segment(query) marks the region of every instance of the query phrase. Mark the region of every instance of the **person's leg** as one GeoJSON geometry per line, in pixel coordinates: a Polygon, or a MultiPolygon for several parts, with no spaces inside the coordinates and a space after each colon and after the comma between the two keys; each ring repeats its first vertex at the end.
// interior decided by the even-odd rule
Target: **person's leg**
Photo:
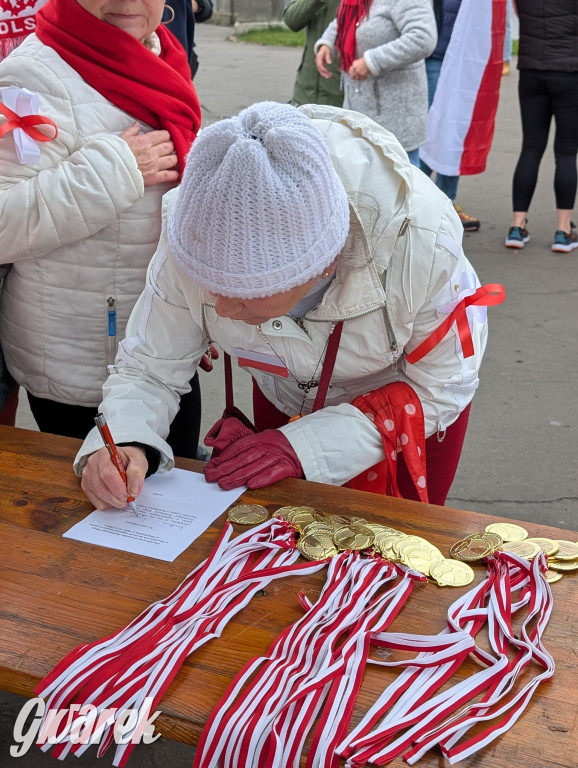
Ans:
{"type": "Polygon", "coordinates": [[[540,162],[547,144],[551,120],[553,115],[551,98],[545,85],[542,73],[534,70],[521,70],[518,87],[523,139],[522,148],[514,174],[512,188],[513,210],[511,227],[525,227],[526,219],[537,181],[540,162]]]}
{"type": "Polygon", "coordinates": [[[407,152],[408,158],[411,164],[419,168],[420,167],[419,148],[415,149],[407,152]]]}
{"type": "MultiPolygon", "coordinates": [[[[431,107],[440,73],[441,69],[442,61],[441,59],[435,59],[427,58],[425,61],[426,72],[428,88],[428,107],[431,107]]],[[[424,173],[431,178],[433,171],[423,160],[420,160],[419,166],[424,173]]]]}
{"type": "Polygon", "coordinates": [[[512,28],[511,24],[512,0],[507,0],[506,13],[506,22],[504,42],[503,63],[502,75],[509,75],[510,71],[510,65],[509,65],[512,53],[512,28]]]}
{"type": "Polygon", "coordinates": [[[181,398],[179,409],[171,425],[167,441],[171,447],[175,456],[186,458],[196,459],[198,446],[201,421],[201,394],[198,374],[197,372],[191,381],[191,391],[181,398]]]}
{"type": "Polygon", "coordinates": [[[459,180],[459,176],[450,176],[438,173],[436,177],[436,184],[441,191],[445,193],[452,202],[455,202],[459,180]]]}
{"type": "Polygon", "coordinates": [[[549,85],[552,96],[553,110],[556,128],[554,144],[555,166],[554,187],[557,212],[557,230],[571,235],[571,223],[577,188],[577,174],[576,159],[578,148],[578,75],[574,73],[560,73],[549,73],[549,85]]]}
{"type": "MultiPolygon", "coordinates": [[[[8,426],[14,426],[17,406],[18,404],[18,393],[19,389],[6,366],[1,348],[0,349],[0,424],[8,426]]],[[[0,280],[0,289],[3,282],[0,280]]]]}
{"type": "Polygon", "coordinates": [[[90,430],[95,426],[94,419],[98,412],[98,408],[72,405],[57,402],[49,399],[39,398],[27,392],[29,402],[33,417],[36,421],[40,431],[80,439],[84,439],[90,430]]]}
{"type": "Polygon", "coordinates": [[[437,59],[427,58],[425,60],[425,64],[428,88],[428,109],[432,105],[440,74],[442,65],[442,59],[437,59]]]}
{"type": "Polygon", "coordinates": [[[0,425],[11,426],[15,426],[16,415],[19,398],[19,388],[16,384],[11,390],[4,402],[4,406],[0,412],[0,425]]]}
{"type": "MultiPolygon", "coordinates": [[[[443,506],[445,502],[456,473],[465,437],[471,408],[471,403],[460,415],[456,421],[446,430],[444,439],[440,442],[436,433],[426,440],[426,464],[428,497],[430,503],[443,506]]],[[[404,460],[402,451],[398,456],[397,481],[399,490],[403,498],[418,501],[419,497],[404,460]]]]}

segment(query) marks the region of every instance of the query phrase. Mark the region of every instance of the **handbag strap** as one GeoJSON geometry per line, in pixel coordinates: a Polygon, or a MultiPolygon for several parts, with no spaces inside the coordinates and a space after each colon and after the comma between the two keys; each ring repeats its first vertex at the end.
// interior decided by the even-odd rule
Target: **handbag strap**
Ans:
{"type": "Polygon", "coordinates": [[[327,393],[334,367],[343,327],[343,320],[335,325],[330,334],[319,385],[312,410],[314,412],[323,408],[325,403],[327,393]]]}
{"type": "Polygon", "coordinates": [[[225,390],[225,412],[228,414],[232,414],[234,407],[234,395],[231,358],[229,354],[225,352],[224,355],[225,390]]]}
{"type": "MultiPolygon", "coordinates": [[[[328,341],[327,348],[318,389],[313,405],[312,412],[322,409],[324,405],[335,363],[338,349],[343,328],[343,321],[339,321],[332,330],[328,341]]],[[[225,352],[224,357],[225,389],[226,413],[232,413],[234,407],[234,392],[232,370],[231,356],[225,352]]]]}

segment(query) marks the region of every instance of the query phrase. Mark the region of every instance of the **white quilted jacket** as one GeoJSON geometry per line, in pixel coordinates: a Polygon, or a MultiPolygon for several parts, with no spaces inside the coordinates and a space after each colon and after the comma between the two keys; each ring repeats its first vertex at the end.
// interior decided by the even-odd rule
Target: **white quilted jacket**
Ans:
{"type": "Polygon", "coordinates": [[[102,385],[107,376],[107,364],[114,362],[118,340],[123,337],[127,319],[144,285],[147,266],[155,250],[160,232],[161,197],[171,185],[159,185],[144,189],[142,176],[127,144],[117,136],[134,122],[133,118],[113,105],[84,81],[56,52],[32,35],[0,65],[0,90],[15,84],[39,94],[39,113],[55,121],[59,132],[56,140],[41,143],[39,164],[18,164],[12,131],[0,138],[0,263],[14,263],[2,290],[0,317],[0,339],[9,369],[19,384],[36,396],[76,405],[97,406],[102,398],[102,385]],[[108,309],[116,310],[116,336],[113,318],[108,309]]]}
{"type": "MultiPolygon", "coordinates": [[[[374,424],[349,403],[357,396],[399,379],[409,382],[423,403],[427,436],[452,424],[474,396],[487,335],[485,313],[468,310],[476,355],[464,360],[456,332],[452,330],[435,349],[414,365],[408,364],[403,353],[414,349],[444,320],[451,304],[480,285],[461,247],[463,227],[448,198],[419,170],[412,167],[394,136],[363,115],[334,108],[309,105],[300,109],[314,119],[329,147],[334,165],[349,195],[353,223],[334,279],[319,305],[299,323],[288,316],[271,319],[260,327],[299,382],[310,379],[325,348],[331,323],[345,320],[325,409],[310,414],[316,390],[305,399],[304,417],[281,428],[298,455],[308,480],[340,485],[383,459],[382,440],[374,424]]],[[[161,451],[161,471],[173,467],[172,455],[164,436],[209,338],[233,356],[235,347],[270,356],[271,350],[256,327],[217,316],[214,307],[215,297],[200,288],[178,268],[170,252],[166,235],[166,217],[178,191],[173,189],[165,198],[160,244],[148,270],[146,287],[129,321],[126,340],[120,343],[116,374],[107,379],[102,407],[116,441],[146,443],[161,451]]],[[[266,397],[287,414],[298,414],[304,395],[294,379],[249,369],[266,397]]],[[[80,474],[88,455],[102,446],[96,429],[86,438],[74,465],[80,474]]]]}

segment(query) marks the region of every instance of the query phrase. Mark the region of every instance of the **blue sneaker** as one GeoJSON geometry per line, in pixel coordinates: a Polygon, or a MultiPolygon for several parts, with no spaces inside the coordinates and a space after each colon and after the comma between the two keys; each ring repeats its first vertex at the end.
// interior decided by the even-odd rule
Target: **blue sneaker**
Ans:
{"type": "Polygon", "coordinates": [[[571,222],[571,230],[569,234],[561,230],[556,230],[555,237],[551,250],[555,252],[569,252],[578,247],[578,234],[574,231],[575,225],[571,222]]]}
{"type": "Polygon", "coordinates": [[[528,230],[525,227],[513,226],[509,230],[505,242],[506,247],[521,249],[530,239],[528,230]]]}

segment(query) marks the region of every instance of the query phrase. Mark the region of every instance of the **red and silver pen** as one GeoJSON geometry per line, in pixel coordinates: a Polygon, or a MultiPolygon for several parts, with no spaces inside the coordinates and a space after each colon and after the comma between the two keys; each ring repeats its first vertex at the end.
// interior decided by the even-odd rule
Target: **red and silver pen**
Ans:
{"type": "MultiPolygon", "coordinates": [[[[103,414],[99,413],[95,418],[95,422],[112,461],[126,486],[127,478],[125,470],[117,448],[113,440],[109,429],[103,414]]],[[[130,496],[127,499],[129,509],[138,517],[134,497],[130,496]]]]}

